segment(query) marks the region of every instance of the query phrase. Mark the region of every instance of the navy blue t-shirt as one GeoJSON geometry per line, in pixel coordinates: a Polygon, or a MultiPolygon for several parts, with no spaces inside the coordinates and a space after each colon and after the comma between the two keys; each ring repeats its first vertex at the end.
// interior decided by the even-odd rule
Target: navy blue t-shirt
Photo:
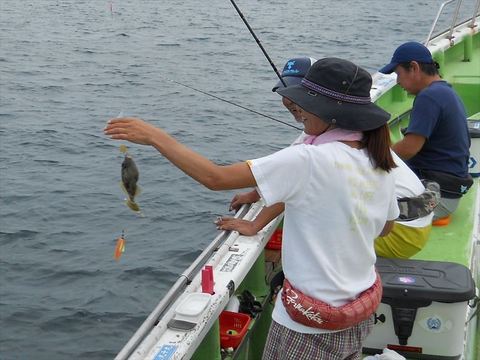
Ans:
{"type": "Polygon", "coordinates": [[[415,171],[419,169],[445,172],[462,177],[466,177],[468,173],[468,166],[470,139],[464,105],[459,97],[446,81],[436,81],[418,93],[414,101],[410,121],[407,132],[424,136],[426,140],[421,150],[406,163],[415,171]]]}

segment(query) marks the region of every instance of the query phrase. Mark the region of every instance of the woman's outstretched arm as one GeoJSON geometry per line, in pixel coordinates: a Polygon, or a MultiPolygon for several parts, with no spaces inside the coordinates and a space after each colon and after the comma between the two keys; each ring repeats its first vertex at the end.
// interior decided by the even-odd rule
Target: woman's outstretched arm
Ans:
{"type": "Polygon", "coordinates": [[[153,146],[174,165],[198,182],[212,190],[226,190],[243,188],[256,186],[255,179],[247,163],[243,162],[230,165],[222,166],[216,164],[180,143],[163,130],[137,118],[127,117],[129,118],[117,118],[109,120],[104,130],[105,134],[116,140],[126,140],[134,143],[153,146]]]}

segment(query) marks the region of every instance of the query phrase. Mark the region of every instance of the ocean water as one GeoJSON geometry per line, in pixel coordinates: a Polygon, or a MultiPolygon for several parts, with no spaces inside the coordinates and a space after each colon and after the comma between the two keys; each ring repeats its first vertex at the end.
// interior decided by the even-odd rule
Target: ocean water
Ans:
{"type": "MultiPolygon", "coordinates": [[[[107,120],[120,114],[139,116],[165,129],[183,142],[218,163],[229,163],[262,156],[287,146],[297,135],[296,130],[174,84],[173,79],[286,121],[293,121],[271,89],[278,79],[229,1],[225,0],[144,1],[2,0],[0,6],[0,359],[109,359],[114,357],[178,277],[217,234],[213,221],[217,215],[227,214],[228,203],[235,192],[211,192],[184,175],[151,148],[129,144],[129,149],[139,168],[142,193],[137,200],[145,216],[139,217],[124,205],[124,196],[119,186],[121,161],[120,144],[105,137],[102,130],[107,120]],[[119,262],[113,261],[114,240],[125,230],[126,250],[119,262]]],[[[293,2],[284,0],[240,0],[236,1],[279,70],[290,56],[345,57],[373,72],[389,60],[396,46],[407,40],[425,40],[441,1],[411,1],[372,0],[367,2],[311,0],[293,2]]],[[[473,12],[474,1],[466,1],[467,8],[473,12]]],[[[439,29],[449,24],[442,20],[439,29]]]]}

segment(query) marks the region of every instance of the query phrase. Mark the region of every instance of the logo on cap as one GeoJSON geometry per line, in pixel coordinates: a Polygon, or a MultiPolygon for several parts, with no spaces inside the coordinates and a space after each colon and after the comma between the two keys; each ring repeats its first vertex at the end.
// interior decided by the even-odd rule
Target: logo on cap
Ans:
{"type": "Polygon", "coordinates": [[[294,68],[294,66],[296,62],[295,60],[292,60],[287,62],[283,71],[283,76],[294,74],[298,74],[300,72],[299,70],[294,68]]]}

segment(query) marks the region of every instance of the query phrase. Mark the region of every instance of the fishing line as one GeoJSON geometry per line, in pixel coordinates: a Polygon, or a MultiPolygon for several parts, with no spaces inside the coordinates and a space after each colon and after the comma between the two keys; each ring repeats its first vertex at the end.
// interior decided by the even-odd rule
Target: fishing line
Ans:
{"type": "Polygon", "coordinates": [[[256,114],[277,122],[296,129],[301,131],[304,130],[291,124],[277,119],[273,117],[259,112],[236,103],[218,96],[196,88],[186,84],[167,78],[160,76],[162,79],[190,89],[211,97],[222,101],[227,103],[238,107],[256,114]]]}
{"type": "Polygon", "coordinates": [[[269,62],[271,66],[280,80],[284,87],[288,87],[287,86],[280,74],[278,70],[274,64],[264,48],[260,42],[260,41],[249,24],[241,11],[236,4],[234,0],[230,0],[230,1],[243,21],[246,26],[265,56],[269,62]]]}

